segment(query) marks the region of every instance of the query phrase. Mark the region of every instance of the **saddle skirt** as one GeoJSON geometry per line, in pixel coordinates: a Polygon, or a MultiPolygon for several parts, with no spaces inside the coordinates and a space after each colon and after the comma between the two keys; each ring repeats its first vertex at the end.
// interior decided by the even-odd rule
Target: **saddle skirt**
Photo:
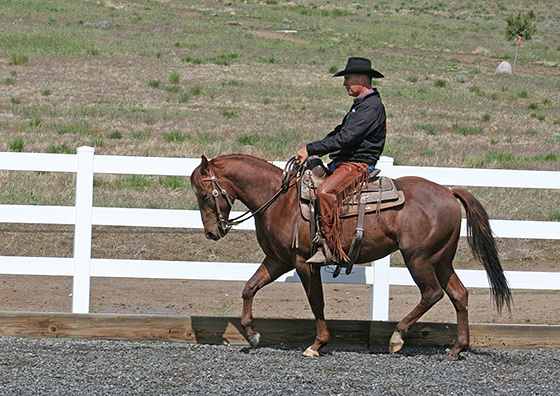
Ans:
{"type": "MultiPolygon", "coordinates": [[[[362,190],[361,194],[356,194],[343,205],[340,211],[340,216],[344,218],[358,215],[360,199],[365,201],[365,213],[369,213],[379,211],[404,204],[405,198],[404,194],[396,180],[383,176],[377,177],[379,170],[375,169],[370,176],[368,183],[362,190]]],[[[316,189],[328,175],[321,166],[305,171],[299,181],[300,196],[299,205],[302,216],[305,220],[309,221],[311,217],[310,210],[310,204],[315,201],[316,195],[316,189]]]]}

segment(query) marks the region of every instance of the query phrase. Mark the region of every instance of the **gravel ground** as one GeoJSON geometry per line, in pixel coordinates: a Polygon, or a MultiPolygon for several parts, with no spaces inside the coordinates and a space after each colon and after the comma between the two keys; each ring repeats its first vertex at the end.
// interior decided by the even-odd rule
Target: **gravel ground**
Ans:
{"type": "Polygon", "coordinates": [[[64,339],[34,339],[0,338],[0,395],[249,395],[444,395],[558,395],[560,388],[560,350],[544,350],[503,351],[479,349],[465,353],[459,361],[448,361],[444,349],[422,348],[405,348],[403,353],[391,355],[381,350],[358,351],[326,349],[318,359],[304,358],[301,349],[257,348],[170,343],[123,342],[99,340],[91,341],[64,339]]]}

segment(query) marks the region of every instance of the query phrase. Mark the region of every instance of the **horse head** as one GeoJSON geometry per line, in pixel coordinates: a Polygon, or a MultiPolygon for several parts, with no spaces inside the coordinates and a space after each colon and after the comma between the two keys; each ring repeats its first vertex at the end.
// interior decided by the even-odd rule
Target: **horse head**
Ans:
{"type": "Polygon", "coordinates": [[[225,236],[231,227],[228,223],[229,214],[232,208],[235,197],[230,195],[233,190],[229,181],[223,177],[219,177],[218,170],[214,168],[206,156],[202,155],[202,162],[193,172],[191,178],[191,184],[197,199],[204,227],[205,234],[208,239],[217,240],[225,236]]]}

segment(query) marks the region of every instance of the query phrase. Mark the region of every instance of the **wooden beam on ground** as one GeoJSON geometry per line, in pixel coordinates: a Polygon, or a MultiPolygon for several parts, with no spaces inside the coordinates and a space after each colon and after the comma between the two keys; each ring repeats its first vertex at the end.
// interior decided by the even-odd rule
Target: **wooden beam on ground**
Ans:
{"type": "MultiPolygon", "coordinates": [[[[29,337],[36,338],[49,337],[146,341],[159,341],[215,344],[248,345],[239,318],[223,317],[178,316],[160,315],[78,314],[15,312],[0,312],[0,336],[29,337]]],[[[505,349],[551,348],[560,349],[560,326],[471,324],[471,347],[505,349]]],[[[397,322],[332,320],[327,322],[331,335],[330,347],[367,349],[376,346],[386,347],[397,322]]],[[[255,319],[255,325],[261,336],[261,346],[309,346],[315,338],[315,321],[310,319],[255,319]]],[[[456,335],[456,324],[419,322],[415,324],[405,338],[405,346],[434,346],[445,347],[453,345],[456,335]]]]}

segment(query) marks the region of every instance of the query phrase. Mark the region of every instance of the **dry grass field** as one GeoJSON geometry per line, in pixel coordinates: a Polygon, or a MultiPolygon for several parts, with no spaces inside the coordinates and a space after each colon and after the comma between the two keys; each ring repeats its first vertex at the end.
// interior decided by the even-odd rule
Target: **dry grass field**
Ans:
{"type": "MultiPolygon", "coordinates": [[[[75,1],[3,0],[0,12],[0,151],[72,153],[82,145],[94,146],[97,154],[178,157],[216,156],[236,152],[251,154],[271,160],[288,160],[306,142],[321,138],[339,122],[351,102],[332,72],[343,68],[348,56],[367,56],[387,78],[375,81],[388,111],[388,136],[385,154],[394,158],[397,165],[560,170],[560,2],[516,0],[507,2],[363,1],[199,0],[75,1]],[[537,33],[520,46],[515,75],[494,75],[496,66],[504,60],[514,64],[515,41],[505,39],[506,16],[531,9],[537,14],[537,33]]],[[[92,255],[98,257],[259,262],[263,257],[252,234],[236,231],[219,243],[209,243],[198,233],[182,230],[123,229],[116,227],[95,227],[92,255]]],[[[187,178],[136,176],[96,175],[94,183],[94,206],[197,209],[187,178]]],[[[74,178],[68,174],[0,172],[0,204],[73,205],[74,178]]],[[[560,192],[556,190],[473,189],[493,218],[550,221],[560,221],[560,192]]],[[[0,255],[72,256],[72,228],[66,227],[0,224],[0,255]]],[[[559,270],[560,247],[553,241],[499,241],[506,269],[559,270]]],[[[456,261],[456,268],[477,268],[463,243],[456,261]]]]}

